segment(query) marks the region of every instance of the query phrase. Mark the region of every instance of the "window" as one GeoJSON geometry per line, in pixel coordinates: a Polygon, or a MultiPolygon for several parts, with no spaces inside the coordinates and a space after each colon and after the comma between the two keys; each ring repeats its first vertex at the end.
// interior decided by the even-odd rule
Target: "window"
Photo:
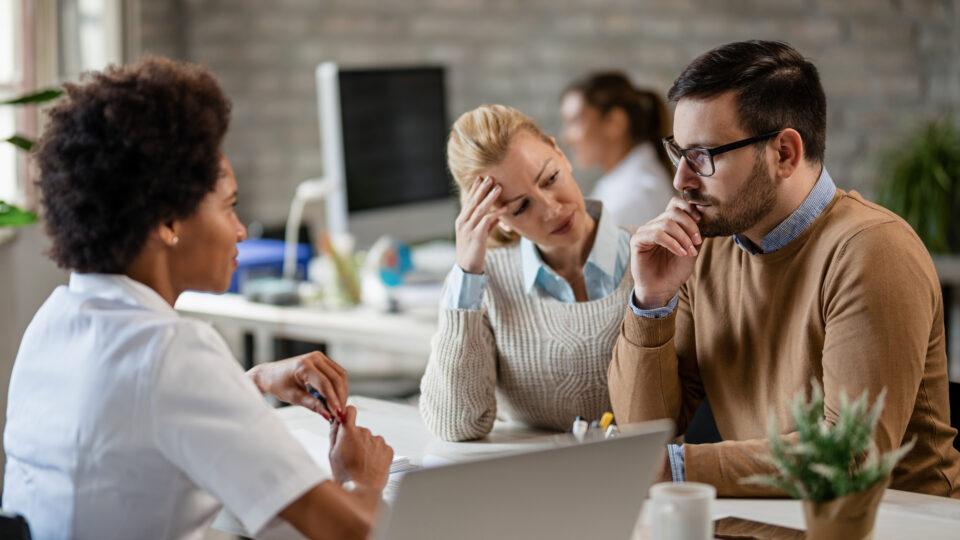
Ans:
{"type": "Polygon", "coordinates": [[[82,72],[89,70],[100,70],[112,63],[120,63],[122,56],[122,34],[121,30],[122,8],[120,0],[57,0],[58,21],[57,25],[59,38],[58,55],[58,75],[61,80],[76,80],[82,72]]]}
{"type": "MultiPolygon", "coordinates": [[[[0,0],[0,101],[14,97],[23,89],[22,72],[23,34],[21,26],[21,0],[0,0]]],[[[18,181],[18,169],[17,150],[13,145],[4,142],[0,144],[0,200],[21,202],[23,198],[18,181]]],[[[16,132],[16,109],[9,106],[0,106],[0,138],[5,139],[16,132]]]]}
{"type": "MultiPolygon", "coordinates": [[[[120,63],[123,58],[123,36],[122,25],[125,13],[129,20],[135,20],[138,4],[135,0],[128,0],[126,13],[123,0],[0,0],[0,101],[28,92],[59,85],[66,81],[77,80],[83,71],[104,69],[110,63],[120,63]]],[[[34,108],[0,106],[0,199],[28,206],[34,204],[26,154],[2,140],[17,132],[35,139],[39,131],[40,117],[34,108]]]]}

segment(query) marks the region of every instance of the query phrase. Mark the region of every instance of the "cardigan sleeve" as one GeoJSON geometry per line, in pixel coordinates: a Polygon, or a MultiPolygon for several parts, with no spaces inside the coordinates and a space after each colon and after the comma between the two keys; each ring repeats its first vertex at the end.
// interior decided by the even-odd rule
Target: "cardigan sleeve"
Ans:
{"type": "Polygon", "coordinates": [[[492,430],[497,411],[495,391],[497,379],[497,353],[493,333],[485,310],[440,309],[439,330],[432,340],[430,357],[421,384],[420,410],[425,423],[438,438],[450,441],[463,441],[484,437],[492,430]]]}
{"type": "Polygon", "coordinates": [[[612,361],[608,370],[608,383],[613,411],[618,423],[623,424],[665,418],[674,420],[679,434],[685,431],[704,395],[703,387],[693,348],[689,346],[687,354],[678,357],[675,339],[675,333],[688,331],[692,334],[692,316],[687,286],[683,285],[679,293],[676,310],[661,318],[649,318],[638,315],[629,306],[621,325],[620,334],[614,348],[612,361]]]}
{"type": "MultiPolygon", "coordinates": [[[[938,281],[927,253],[914,234],[900,223],[886,222],[861,231],[843,244],[826,274],[822,294],[825,338],[822,357],[825,419],[832,424],[837,421],[842,392],[852,399],[867,391],[870,402],[886,387],[885,405],[873,436],[879,451],[884,452],[901,447],[920,392],[925,392],[922,380],[932,331],[938,323],[935,319],[942,310],[938,281]]],[[[685,446],[686,479],[716,485],[720,496],[750,496],[775,494],[764,488],[740,484],[739,479],[750,475],[774,473],[774,469],[760,457],[769,453],[766,439],[685,446]]],[[[896,468],[918,468],[924,464],[912,463],[908,454],[896,468]]]]}

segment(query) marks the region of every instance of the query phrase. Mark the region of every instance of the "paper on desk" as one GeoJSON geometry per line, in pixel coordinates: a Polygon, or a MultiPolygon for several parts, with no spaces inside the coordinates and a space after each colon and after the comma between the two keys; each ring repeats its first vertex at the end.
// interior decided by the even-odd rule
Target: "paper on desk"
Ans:
{"type": "Polygon", "coordinates": [[[307,452],[311,459],[328,475],[332,476],[332,470],[329,463],[329,458],[330,444],[329,437],[319,435],[306,429],[296,429],[290,432],[293,436],[307,452]]]}

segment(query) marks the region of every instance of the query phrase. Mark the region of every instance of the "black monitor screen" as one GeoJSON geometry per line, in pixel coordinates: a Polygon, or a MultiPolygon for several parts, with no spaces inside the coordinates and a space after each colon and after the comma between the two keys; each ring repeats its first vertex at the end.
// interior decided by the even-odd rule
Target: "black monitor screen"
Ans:
{"type": "Polygon", "coordinates": [[[354,70],[340,70],[339,86],[348,207],[348,211],[359,211],[451,197],[451,185],[445,162],[445,143],[448,127],[445,111],[443,68],[354,70]]]}

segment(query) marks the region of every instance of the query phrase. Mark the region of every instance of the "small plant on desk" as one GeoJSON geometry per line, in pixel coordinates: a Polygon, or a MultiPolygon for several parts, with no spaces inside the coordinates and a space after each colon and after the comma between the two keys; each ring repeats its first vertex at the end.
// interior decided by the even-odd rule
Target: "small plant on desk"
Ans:
{"type": "Polygon", "coordinates": [[[868,404],[866,391],[853,402],[842,392],[836,424],[829,424],[824,417],[824,397],[821,385],[814,379],[811,398],[808,402],[800,391],[790,403],[790,411],[795,424],[795,433],[785,437],[780,434],[775,415],[771,412],[768,426],[770,455],[765,458],[778,470],[775,474],[747,477],[742,482],[767,486],[784,492],[794,498],[803,499],[808,537],[822,539],[858,539],[871,537],[878,507],[895,464],[913,448],[915,440],[882,455],[878,452],[873,435],[884,404],[886,389],[881,392],[872,408],[868,404]]]}

